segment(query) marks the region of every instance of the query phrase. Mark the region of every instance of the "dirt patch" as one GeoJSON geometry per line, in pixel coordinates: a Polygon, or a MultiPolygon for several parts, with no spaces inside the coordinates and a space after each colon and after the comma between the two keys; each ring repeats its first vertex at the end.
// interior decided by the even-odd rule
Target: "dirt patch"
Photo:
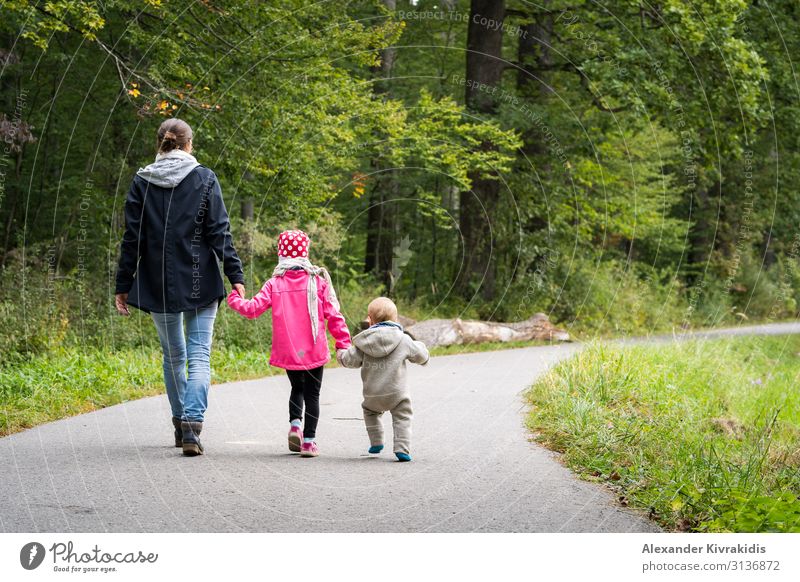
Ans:
{"type": "Polygon", "coordinates": [[[736,420],[731,418],[724,418],[720,417],[711,419],[711,424],[715,430],[731,438],[740,439],[743,437],[745,430],[743,425],[736,420]]]}

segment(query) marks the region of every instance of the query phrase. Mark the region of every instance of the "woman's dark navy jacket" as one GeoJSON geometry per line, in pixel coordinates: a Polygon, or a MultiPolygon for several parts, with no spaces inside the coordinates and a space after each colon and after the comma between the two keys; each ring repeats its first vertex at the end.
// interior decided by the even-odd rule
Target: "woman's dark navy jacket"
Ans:
{"type": "Polygon", "coordinates": [[[232,284],[244,283],[242,264],[232,243],[229,219],[216,175],[208,168],[197,166],[174,188],[157,186],[137,175],[133,181],[125,205],[125,227],[116,281],[116,293],[129,293],[128,304],[148,312],[164,312],[175,313],[204,307],[216,300],[220,301],[227,295],[217,261],[222,260],[225,275],[232,284]]]}

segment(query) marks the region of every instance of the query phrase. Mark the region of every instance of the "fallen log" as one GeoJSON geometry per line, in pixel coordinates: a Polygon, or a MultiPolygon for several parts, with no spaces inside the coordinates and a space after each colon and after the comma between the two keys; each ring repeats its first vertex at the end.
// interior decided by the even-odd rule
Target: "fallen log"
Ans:
{"type": "Polygon", "coordinates": [[[527,320],[519,322],[508,323],[454,319],[433,319],[420,322],[401,316],[400,322],[412,337],[425,343],[428,347],[493,342],[528,341],[570,341],[569,333],[552,325],[545,313],[537,313],[527,320]]]}

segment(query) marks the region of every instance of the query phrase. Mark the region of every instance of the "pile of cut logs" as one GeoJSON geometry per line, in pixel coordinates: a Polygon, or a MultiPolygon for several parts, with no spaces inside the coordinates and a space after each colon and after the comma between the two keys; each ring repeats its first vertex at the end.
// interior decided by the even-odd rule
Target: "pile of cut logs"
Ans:
{"type": "MultiPolygon", "coordinates": [[[[418,322],[412,319],[401,316],[399,322],[412,337],[425,343],[428,347],[495,342],[526,341],[540,340],[558,342],[570,341],[569,333],[552,325],[545,313],[537,313],[525,321],[509,323],[455,319],[432,319],[418,322]]],[[[366,322],[362,322],[362,327],[366,327],[366,322]]]]}

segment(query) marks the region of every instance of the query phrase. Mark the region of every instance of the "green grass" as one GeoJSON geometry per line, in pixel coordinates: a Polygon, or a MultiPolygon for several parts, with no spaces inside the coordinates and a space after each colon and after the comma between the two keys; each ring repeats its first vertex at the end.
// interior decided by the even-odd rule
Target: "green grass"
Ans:
{"type": "Polygon", "coordinates": [[[800,393],[797,388],[800,371],[800,336],[698,340],[674,344],[628,347],[592,344],[573,358],[558,365],[530,388],[528,395],[532,408],[528,421],[537,441],[561,453],[566,464],[588,479],[602,481],[614,488],[623,504],[642,509],[666,528],[685,531],[800,532],[800,393]]]}
{"type": "MultiPolygon", "coordinates": [[[[139,398],[164,393],[161,365],[161,351],[152,349],[107,351],[98,349],[81,351],[71,348],[32,357],[21,363],[0,368],[0,435],[5,435],[46,422],[139,398]]],[[[268,366],[268,355],[263,352],[214,348],[212,352],[212,382],[218,383],[271,375],[277,370],[268,366]]]]}

